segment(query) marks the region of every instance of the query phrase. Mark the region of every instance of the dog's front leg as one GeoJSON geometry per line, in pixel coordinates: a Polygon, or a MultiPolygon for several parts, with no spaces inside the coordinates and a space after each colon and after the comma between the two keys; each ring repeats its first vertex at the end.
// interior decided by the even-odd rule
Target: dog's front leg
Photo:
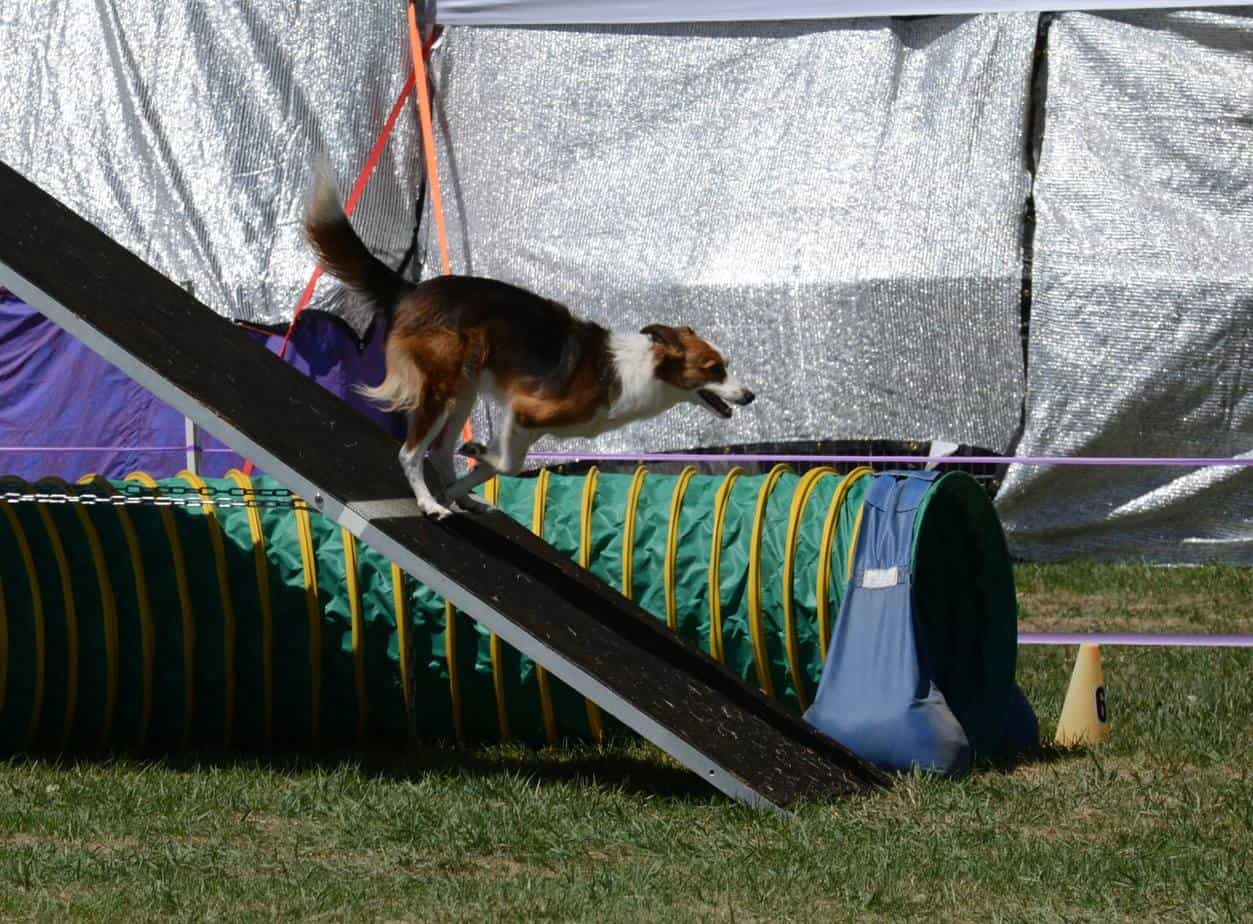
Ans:
{"type": "Polygon", "coordinates": [[[437,484],[433,485],[433,493],[444,500],[447,489],[457,480],[454,457],[464,427],[472,412],[477,396],[476,390],[472,387],[466,386],[459,392],[453,404],[452,409],[431,446],[428,454],[436,475],[437,484]]]}

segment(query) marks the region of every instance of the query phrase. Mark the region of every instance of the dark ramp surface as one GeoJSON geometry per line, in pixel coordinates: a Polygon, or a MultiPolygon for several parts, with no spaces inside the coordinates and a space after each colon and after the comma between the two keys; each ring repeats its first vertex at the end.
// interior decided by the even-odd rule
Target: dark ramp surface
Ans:
{"type": "Polygon", "coordinates": [[[838,744],[783,710],[658,624],[645,612],[499,512],[455,516],[439,522],[419,516],[397,461],[395,440],[69,210],[5,166],[0,164],[0,282],[224,442],[239,451],[498,635],[727,794],[755,805],[785,807],[804,800],[824,800],[882,783],[883,777],[838,744]]]}

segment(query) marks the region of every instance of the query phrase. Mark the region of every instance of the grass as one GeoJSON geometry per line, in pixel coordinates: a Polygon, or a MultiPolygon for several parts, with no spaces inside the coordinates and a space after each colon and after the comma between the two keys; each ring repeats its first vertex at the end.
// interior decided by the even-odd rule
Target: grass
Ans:
{"type": "Polygon", "coordinates": [[[1019,564],[1014,570],[1020,610],[1020,629],[1027,631],[1107,631],[1184,633],[1253,633],[1253,568],[1216,566],[1174,568],[1145,565],[1108,565],[1086,562],[1059,565],[1019,564]]]}
{"type": "MultiPolygon", "coordinates": [[[[449,920],[523,918],[622,920],[754,919],[1127,920],[1249,920],[1253,913],[1253,651],[1105,648],[1103,657],[1113,728],[1111,742],[1086,752],[1051,752],[1011,768],[988,768],[956,782],[912,776],[875,795],[803,808],[789,819],[757,814],[723,800],[644,743],[537,753],[502,746],[465,754],[434,746],[409,763],[349,758],[268,763],[197,760],[61,764],[21,759],[0,765],[0,918],[449,920]]],[[[1071,565],[1018,567],[1024,627],[1250,631],[1253,585],[1249,569],[1146,569],[1071,565]]],[[[1074,650],[1023,648],[1019,678],[1048,733],[1056,722],[1074,650]]]]}

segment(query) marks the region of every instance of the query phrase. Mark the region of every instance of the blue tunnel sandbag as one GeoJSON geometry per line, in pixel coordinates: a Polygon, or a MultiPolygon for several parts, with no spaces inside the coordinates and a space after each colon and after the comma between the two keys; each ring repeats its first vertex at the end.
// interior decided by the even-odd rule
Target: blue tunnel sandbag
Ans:
{"type": "Polygon", "coordinates": [[[806,716],[811,723],[882,768],[904,772],[914,767],[948,775],[968,770],[974,754],[995,759],[1032,747],[1038,732],[1032,710],[1014,681],[1016,662],[1016,604],[1003,534],[985,498],[967,477],[931,472],[877,475],[866,495],[852,576],[845,594],[817,695],[806,716]]]}

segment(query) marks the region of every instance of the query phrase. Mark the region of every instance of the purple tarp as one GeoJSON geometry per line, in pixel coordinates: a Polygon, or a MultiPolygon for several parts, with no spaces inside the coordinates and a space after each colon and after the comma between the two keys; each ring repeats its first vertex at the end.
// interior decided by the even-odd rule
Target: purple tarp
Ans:
{"type": "MultiPolygon", "coordinates": [[[[92,472],[116,479],[139,469],[159,478],[169,476],[186,467],[183,417],[31,308],[0,289],[0,475],[16,475],[32,482],[47,475],[72,480],[92,472]]],[[[382,414],[351,391],[354,384],[381,380],[383,367],[381,340],[377,333],[362,351],[346,325],[318,311],[303,313],[286,353],[286,360],[399,437],[404,424],[399,415],[382,414]]],[[[205,452],[200,474],[216,477],[243,463],[240,457],[207,434],[200,436],[205,452]]],[[[254,334],[276,353],[283,336],[254,334]]]]}

